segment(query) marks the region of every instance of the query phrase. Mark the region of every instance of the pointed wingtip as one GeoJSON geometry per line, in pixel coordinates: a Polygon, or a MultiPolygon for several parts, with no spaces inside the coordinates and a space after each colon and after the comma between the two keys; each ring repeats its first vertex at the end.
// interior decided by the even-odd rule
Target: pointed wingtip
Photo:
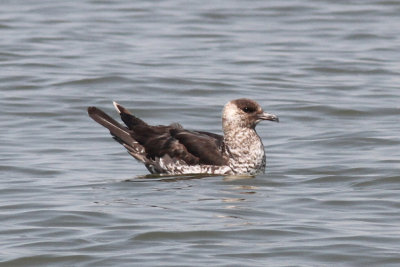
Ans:
{"type": "Polygon", "coordinates": [[[121,113],[120,109],[120,105],[115,101],[113,101],[113,104],[115,108],[118,113],[121,113]]]}
{"type": "Polygon", "coordinates": [[[115,101],[113,101],[113,104],[116,110],[119,114],[127,114],[132,115],[132,113],[121,105],[119,104],[115,101]]]}

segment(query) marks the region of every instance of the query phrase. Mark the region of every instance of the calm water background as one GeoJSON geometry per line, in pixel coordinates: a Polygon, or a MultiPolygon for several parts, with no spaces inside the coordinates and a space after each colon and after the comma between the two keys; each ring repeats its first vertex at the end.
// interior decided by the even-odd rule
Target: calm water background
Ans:
{"type": "Polygon", "coordinates": [[[1,1],[0,22],[0,141],[0,265],[5,266],[205,266],[400,266],[400,1],[367,0],[363,1],[178,1],[33,1],[1,1]],[[110,101],[116,100],[152,124],[167,124],[177,121],[189,128],[221,133],[220,113],[225,102],[238,97],[255,98],[267,111],[279,115],[281,124],[263,123],[257,129],[266,146],[268,167],[266,174],[249,179],[232,180],[222,177],[191,179],[180,177],[142,179],[148,172],[110,138],[106,130],[92,121],[86,114],[86,106],[99,106],[117,118],[110,101]]]}

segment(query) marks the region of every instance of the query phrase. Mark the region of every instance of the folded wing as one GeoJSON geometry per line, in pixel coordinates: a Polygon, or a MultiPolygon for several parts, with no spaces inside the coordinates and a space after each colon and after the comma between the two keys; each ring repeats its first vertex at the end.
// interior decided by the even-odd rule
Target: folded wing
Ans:
{"type": "Polygon", "coordinates": [[[127,127],[121,125],[99,109],[91,106],[88,110],[89,115],[98,123],[109,129],[114,138],[124,146],[132,156],[144,163],[149,170],[152,169],[162,173],[163,171],[157,161],[166,156],[176,162],[184,162],[188,165],[226,165],[228,160],[224,153],[225,146],[221,135],[205,132],[184,130],[180,124],[174,124],[167,126],[151,126],[135,116],[122,106],[114,102],[114,106],[120,114],[121,118],[127,127]]]}

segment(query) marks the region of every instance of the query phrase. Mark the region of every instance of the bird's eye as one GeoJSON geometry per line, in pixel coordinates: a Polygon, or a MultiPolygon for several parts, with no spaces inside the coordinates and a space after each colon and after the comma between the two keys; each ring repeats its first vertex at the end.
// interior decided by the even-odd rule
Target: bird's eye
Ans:
{"type": "Polygon", "coordinates": [[[251,107],[246,106],[246,108],[245,106],[242,110],[247,113],[251,113],[255,111],[255,109],[251,107]]]}

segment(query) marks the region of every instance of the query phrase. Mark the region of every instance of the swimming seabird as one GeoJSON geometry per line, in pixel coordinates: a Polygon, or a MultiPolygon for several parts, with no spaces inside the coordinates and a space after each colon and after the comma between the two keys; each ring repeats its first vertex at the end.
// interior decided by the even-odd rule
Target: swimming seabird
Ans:
{"type": "Polygon", "coordinates": [[[264,148],[262,141],[254,129],[261,120],[280,121],[276,115],[265,113],[258,103],[250,99],[242,98],[228,102],[225,106],[222,115],[223,136],[203,131],[186,130],[180,124],[174,123],[168,126],[152,126],[138,118],[118,103],[113,102],[115,108],[126,126],[120,124],[101,110],[95,107],[88,107],[88,113],[91,118],[109,130],[114,139],[123,145],[134,158],[143,163],[151,173],[174,175],[181,174],[205,174],[228,175],[255,175],[264,172],[266,163],[264,148]]]}

